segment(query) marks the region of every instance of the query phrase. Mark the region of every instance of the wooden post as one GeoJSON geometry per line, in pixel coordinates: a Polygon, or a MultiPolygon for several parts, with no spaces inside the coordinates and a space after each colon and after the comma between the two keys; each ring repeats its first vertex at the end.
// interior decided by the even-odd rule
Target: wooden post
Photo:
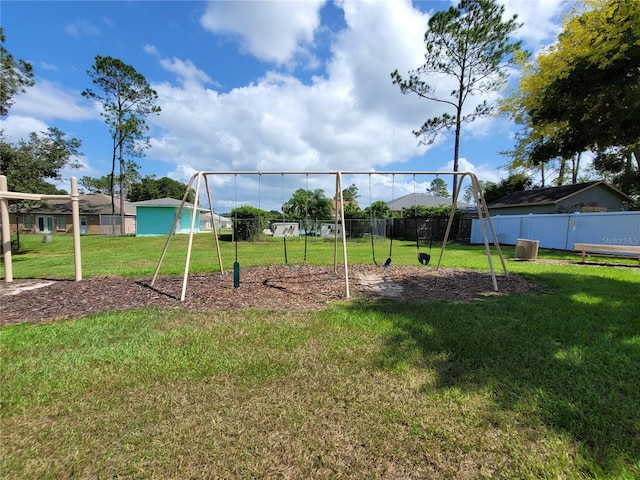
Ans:
{"type": "MultiPolygon", "coordinates": [[[[4,264],[5,276],[5,283],[13,282],[11,250],[10,229],[8,206],[8,203],[7,199],[0,195],[0,217],[2,225],[2,240],[4,264]]],[[[6,176],[0,174],[0,193],[7,191],[7,181],[6,176]]]]}
{"type": "Polygon", "coordinates": [[[79,204],[79,197],[76,177],[71,177],[71,193],[72,213],[73,233],[74,253],[75,275],[75,281],[77,282],[82,280],[81,262],[80,229],[79,204]]]}
{"type": "Polygon", "coordinates": [[[80,232],[79,207],[78,203],[79,199],[76,178],[72,176],[71,183],[72,195],[54,195],[38,194],[15,192],[8,192],[7,185],[6,176],[0,175],[0,218],[2,222],[2,233],[3,251],[5,266],[5,282],[12,282],[13,280],[11,257],[10,229],[7,199],[23,199],[39,201],[58,199],[70,199],[72,206],[74,249],[75,273],[75,280],[79,281],[82,279],[81,266],[80,232]]]}
{"type": "MultiPolygon", "coordinates": [[[[346,298],[350,298],[350,293],[348,269],[347,249],[346,240],[346,229],[344,213],[344,201],[342,189],[342,177],[340,172],[336,172],[336,186],[338,198],[336,198],[336,209],[339,203],[339,210],[340,216],[339,216],[342,226],[342,234],[343,256],[345,281],[345,290],[346,298]]],[[[338,210],[336,210],[336,223],[338,218],[338,210]]]]}

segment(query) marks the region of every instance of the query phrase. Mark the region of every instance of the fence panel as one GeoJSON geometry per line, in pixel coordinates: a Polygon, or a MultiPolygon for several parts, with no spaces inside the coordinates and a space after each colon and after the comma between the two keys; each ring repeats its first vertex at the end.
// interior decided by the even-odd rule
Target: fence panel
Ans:
{"type": "MultiPolygon", "coordinates": [[[[610,245],[640,245],[640,212],[605,212],[562,214],[541,214],[496,216],[491,218],[499,243],[507,245],[515,245],[518,238],[538,240],[540,247],[564,250],[573,250],[573,244],[577,242],[610,245]]],[[[471,239],[470,243],[475,244],[483,243],[482,233],[478,219],[473,219],[472,224],[471,239]]]]}

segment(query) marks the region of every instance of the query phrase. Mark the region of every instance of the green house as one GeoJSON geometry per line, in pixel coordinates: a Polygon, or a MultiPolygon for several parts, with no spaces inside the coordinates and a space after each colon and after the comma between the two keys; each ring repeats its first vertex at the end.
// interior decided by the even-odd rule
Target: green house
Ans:
{"type": "MultiPolygon", "coordinates": [[[[170,198],[164,198],[130,203],[136,207],[137,225],[137,231],[136,236],[151,236],[168,235],[173,225],[179,210],[181,200],[170,198]]],[[[194,205],[190,203],[185,203],[175,227],[174,233],[178,234],[190,232],[194,205]]],[[[207,209],[197,208],[194,226],[194,233],[200,233],[200,212],[207,212],[207,209]]]]}

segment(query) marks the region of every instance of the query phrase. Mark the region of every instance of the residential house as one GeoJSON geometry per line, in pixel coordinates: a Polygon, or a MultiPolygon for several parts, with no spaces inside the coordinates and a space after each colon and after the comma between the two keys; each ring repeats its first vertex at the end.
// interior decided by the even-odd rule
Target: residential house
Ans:
{"type": "MultiPolygon", "coordinates": [[[[136,202],[131,203],[136,208],[137,216],[137,236],[149,236],[168,235],[173,225],[182,201],[171,198],[163,198],[158,199],[136,202]]],[[[189,233],[191,230],[192,217],[194,205],[186,201],[175,227],[174,233],[189,233]]],[[[194,233],[199,233],[201,226],[200,212],[208,212],[207,208],[197,208],[194,228],[194,233]]]]}
{"type": "MultiPolygon", "coordinates": [[[[48,234],[55,233],[71,233],[74,227],[72,219],[72,203],[70,199],[55,199],[37,204],[28,210],[17,212],[14,205],[10,206],[10,218],[11,230],[15,232],[17,228],[20,233],[48,234]]],[[[121,235],[120,202],[118,198],[114,198],[114,210],[112,210],[112,197],[101,193],[79,194],[78,204],[80,219],[80,234],[121,235]]],[[[134,235],[136,230],[136,220],[135,209],[129,202],[125,202],[125,235],[134,235]]]]}
{"type": "Polygon", "coordinates": [[[539,188],[523,191],[519,191],[487,203],[488,208],[491,216],[504,215],[537,214],[620,211],[629,210],[629,205],[634,203],[633,199],[614,187],[603,181],[593,181],[591,182],[553,187],[539,188]]]}
{"type": "MultiPolygon", "coordinates": [[[[399,212],[401,217],[404,210],[412,208],[415,206],[436,207],[444,205],[447,206],[452,206],[452,198],[439,196],[426,193],[412,193],[387,202],[387,205],[392,212],[399,212]]],[[[462,202],[457,202],[457,208],[461,210],[475,210],[475,205],[462,202]]]]}
{"type": "Polygon", "coordinates": [[[232,229],[232,220],[214,213],[213,220],[211,214],[203,212],[200,215],[200,231],[213,231],[214,221],[216,230],[227,229],[232,229]]]}

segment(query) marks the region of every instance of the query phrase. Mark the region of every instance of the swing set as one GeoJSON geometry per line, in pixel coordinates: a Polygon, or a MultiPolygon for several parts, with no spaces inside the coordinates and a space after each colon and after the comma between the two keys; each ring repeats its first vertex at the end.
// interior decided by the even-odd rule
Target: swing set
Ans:
{"type": "MultiPolygon", "coordinates": [[[[284,174],[282,174],[282,206],[283,214],[282,223],[273,224],[274,226],[273,232],[275,237],[282,236],[283,240],[284,258],[286,268],[287,267],[292,271],[297,271],[302,266],[306,265],[307,259],[307,249],[308,243],[307,239],[308,235],[308,196],[305,196],[305,210],[304,247],[303,262],[299,268],[289,264],[287,245],[287,237],[299,237],[299,225],[296,223],[287,223],[285,217],[286,212],[284,207],[285,203],[284,174]]],[[[308,174],[306,174],[306,192],[308,192],[308,174]]]]}
{"type": "Polygon", "coordinates": [[[0,224],[2,253],[4,268],[5,283],[13,283],[13,274],[9,209],[8,200],[31,200],[36,201],[59,200],[70,200],[72,212],[73,238],[74,253],[75,281],[78,282],[82,280],[82,269],[80,235],[79,196],[76,177],[71,177],[71,194],[65,195],[57,195],[28,193],[8,191],[8,184],[6,175],[0,175],[0,224]]]}
{"type": "MultiPolygon", "coordinates": [[[[428,265],[430,261],[431,257],[431,251],[433,243],[433,231],[432,218],[429,219],[429,253],[420,252],[419,222],[419,219],[417,209],[416,182],[416,175],[413,173],[414,206],[416,245],[418,262],[422,265],[428,265]]],[[[453,214],[453,208],[452,210],[452,216],[453,214]]]]}
{"type": "MultiPolygon", "coordinates": [[[[336,171],[303,172],[267,171],[201,171],[192,175],[190,179],[161,254],[150,284],[153,286],[159,274],[161,266],[185,204],[188,194],[195,184],[195,199],[192,212],[182,285],[181,302],[185,299],[187,287],[198,203],[203,185],[206,194],[211,215],[214,219],[213,201],[209,177],[234,175],[234,198],[237,205],[237,175],[258,175],[259,180],[264,175],[290,175],[306,175],[308,184],[308,175],[326,175],[335,177],[336,192],[335,196],[336,202],[334,225],[334,250],[333,261],[334,273],[338,273],[338,242],[342,241],[342,254],[345,291],[345,297],[350,298],[348,262],[346,234],[344,212],[344,202],[342,186],[342,175],[369,175],[370,197],[371,195],[371,175],[392,175],[392,197],[395,193],[396,175],[413,175],[415,188],[415,175],[453,175],[454,182],[458,181],[457,196],[461,190],[463,180],[468,176],[471,181],[471,190],[475,200],[494,290],[499,291],[492,260],[489,237],[486,230],[488,226],[505,275],[509,275],[488,210],[484,201],[478,179],[473,173],[465,172],[394,171],[386,172],[336,171]]],[[[235,256],[233,267],[234,288],[240,288],[240,264],[238,256],[237,215],[234,224],[235,256]]],[[[439,269],[449,236],[457,204],[457,198],[452,198],[451,212],[436,267],[439,269]]],[[[429,253],[420,252],[417,216],[416,214],[416,242],[418,262],[423,265],[427,265],[431,258],[430,252],[433,241],[433,229],[431,224],[429,253]]],[[[373,218],[370,216],[372,239],[372,254],[374,263],[382,268],[388,268],[392,261],[393,245],[393,224],[392,222],[389,255],[385,262],[379,265],[376,259],[373,238],[373,218]]],[[[213,221],[213,235],[220,273],[224,273],[217,229],[213,221]]],[[[283,241],[285,265],[291,269],[298,269],[289,265],[286,238],[285,234],[283,241]]],[[[307,258],[307,225],[305,225],[305,238],[303,266],[307,258]]]]}
{"type": "MultiPolygon", "coordinates": [[[[377,266],[383,269],[388,268],[392,261],[393,241],[393,218],[391,221],[391,232],[388,257],[384,263],[380,264],[377,262],[375,252],[375,244],[374,240],[375,234],[375,220],[373,214],[373,210],[371,207],[372,202],[371,181],[371,174],[369,174],[369,197],[370,205],[369,209],[370,217],[370,233],[372,256],[373,263],[377,266]]],[[[395,175],[392,175],[392,202],[394,199],[395,179],[395,175]]],[[[385,223],[385,236],[386,234],[386,221],[385,223]]]]}

